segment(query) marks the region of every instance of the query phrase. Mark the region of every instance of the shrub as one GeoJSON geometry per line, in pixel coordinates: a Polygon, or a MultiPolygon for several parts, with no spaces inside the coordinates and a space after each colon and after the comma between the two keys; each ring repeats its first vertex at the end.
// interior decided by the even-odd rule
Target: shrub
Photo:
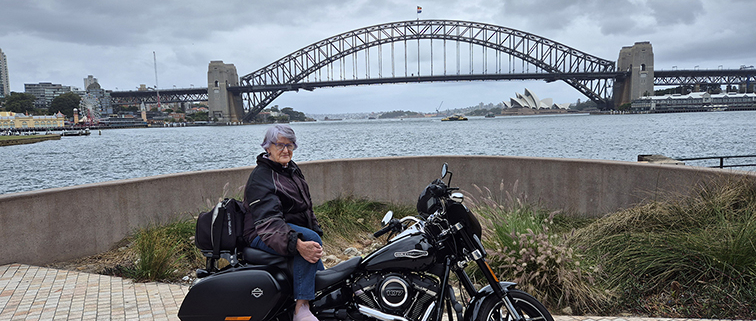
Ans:
{"type": "MultiPolygon", "coordinates": [[[[551,232],[550,228],[558,212],[549,213],[523,201],[524,197],[515,197],[505,191],[508,201],[496,200],[489,189],[482,190],[475,186],[479,193],[483,194],[481,198],[468,197],[474,212],[480,217],[484,231],[484,243],[489,253],[489,260],[494,271],[502,279],[515,281],[526,291],[531,293],[552,309],[559,309],[570,307],[573,313],[596,312],[609,300],[607,293],[597,290],[592,274],[600,270],[596,267],[591,267],[589,271],[583,270],[577,254],[570,248],[564,245],[565,238],[551,232]]],[[[570,220],[562,218],[561,221],[568,225],[570,220]]]]}
{"type": "Polygon", "coordinates": [[[204,264],[201,254],[194,245],[193,240],[196,222],[192,219],[180,219],[165,225],[155,225],[138,230],[134,236],[134,242],[137,258],[133,266],[121,268],[124,275],[139,281],[173,280],[182,272],[193,269],[204,264]]]}

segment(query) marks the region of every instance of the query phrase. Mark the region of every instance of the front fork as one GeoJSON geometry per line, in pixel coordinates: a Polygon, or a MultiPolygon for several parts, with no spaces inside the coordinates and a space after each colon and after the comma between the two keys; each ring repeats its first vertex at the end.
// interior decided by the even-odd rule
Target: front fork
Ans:
{"type": "MultiPolygon", "coordinates": [[[[507,310],[514,320],[521,321],[525,319],[520,314],[514,306],[513,301],[509,293],[508,287],[514,285],[514,283],[504,282],[505,286],[498,280],[487,261],[483,258],[476,261],[476,262],[486,279],[490,285],[477,292],[469,277],[462,268],[457,268],[455,271],[463,287],[472,298],[470,304],[475,303],[479,303],[490,295],[495,295],[500,299],[507,310]]],[[[473,311],[473,318],[477,312],[478,311],[473,311]]]]}
{"type": "Polygon", "coordinates": [[[476,261],[479,266],[494,292],[499,298],[503,303],[505,307],[508,311],[510,316],[517,321],[522,321],[525,319],[519,313],[514,306],[512,300],[511,296],[509,295],[508,288],[502,287],[501,284],[488,263],[485,259],[486,258],[482,258],[476,261]]]}

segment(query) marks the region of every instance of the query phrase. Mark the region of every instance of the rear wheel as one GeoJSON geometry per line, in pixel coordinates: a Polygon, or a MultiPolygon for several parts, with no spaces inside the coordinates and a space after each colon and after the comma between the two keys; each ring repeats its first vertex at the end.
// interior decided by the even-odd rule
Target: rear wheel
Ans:
{"type": "MultiPolygon", "coordinates": [[[[509,294],[513,300],[513,304],[518,313],[526,320],[531,321],[553,321],[553,317],[541,303],[526,292],[519,290],[510,290],[509,294]]],[[[514,319],[498,297],[493,295],[485,299],[481,307],[480,312],[477,316],[475,321],[509,321],[514,319]]]]}

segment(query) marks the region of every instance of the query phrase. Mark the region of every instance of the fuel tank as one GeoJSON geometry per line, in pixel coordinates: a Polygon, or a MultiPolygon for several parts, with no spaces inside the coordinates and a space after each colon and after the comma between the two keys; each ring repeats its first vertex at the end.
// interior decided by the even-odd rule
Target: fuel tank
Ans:
{"type": "Polygon", "coordinates": [[[235,317],[239,320],[261,321],[269,319],[275,315],[288,303],[293,302],[292,295],[292,287],[289,277],[279,268],[267,266],[250,266],[217,273],[198,280],[194,284],[184,299],[178,314],[179,318],[184,321],[191,320],[224,320],[228,317],[235,317]]]}
{"type": "Polygon", "coordinates": [[[367,271],[380,271],[403,270],[422,271],[427,270],[434,265],[436,249],[425,234],[418,232],[413,234],[407,235],[390,243],[386,246],[369,255],[364,261],[364,266],[367,271]]]}

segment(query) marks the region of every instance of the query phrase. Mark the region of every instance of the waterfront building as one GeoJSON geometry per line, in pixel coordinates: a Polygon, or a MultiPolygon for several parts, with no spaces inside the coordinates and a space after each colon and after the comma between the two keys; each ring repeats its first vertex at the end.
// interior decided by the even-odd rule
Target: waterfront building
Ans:
{"type": "Polygon", "coordinates": [[[632,101],[631,108],[633,112],[673,112],[696,111],[708,111],[739,110],[756,109],[756,94],[752,93],[730,93],[712,94],[705,92],[694,92],[686,95],[676,94],[668,95],[642,97],[632,101]]]}
{"type": "Polygon", "coordinates": [[[24,84],[25,89],[25,93],[34,95],[36,99],[34,103],[34,108],[39,109],[49,109],[54,98],[66,93],[79,91],[78,89],[70,86],[64,86],[60,84],[53,84],[49,82],[41,82],[37,84],[24,84]]]}
{"type": "Polygon", "coordinates": [[[568,109],[570,104],[554,104],[552,98],[548,98],[540,100],[535,93],[526,88],[524,94],[516,93],[516,98],[510,98],[509,102],[505,101],[503,102],[506,108],[520,108],[543,109],[568,109]]]}
{"type": "Polygon", "coordinates": [[[45,115],[35,116],[11,112],[0,112],[0,129],[7,130],[7,129],[28,128],[55,128],[64,127],[65,117],[62,113],[59,112],[54,115],[45,115]]]}
{"type": "Polygon", "coordinates": [[[2,51],[0,48],[0,98],[8,96],[10,93],[9,75],[8,74],[7,59],[6,55],[2,51]]]}
{"type": "Polygon", "coordinates": [[[194,113],[203,112],[208,113],[208,108],[204,107],[193,107],[187,109],[186,112],[187,115],[196,114],[194,113]]]}

